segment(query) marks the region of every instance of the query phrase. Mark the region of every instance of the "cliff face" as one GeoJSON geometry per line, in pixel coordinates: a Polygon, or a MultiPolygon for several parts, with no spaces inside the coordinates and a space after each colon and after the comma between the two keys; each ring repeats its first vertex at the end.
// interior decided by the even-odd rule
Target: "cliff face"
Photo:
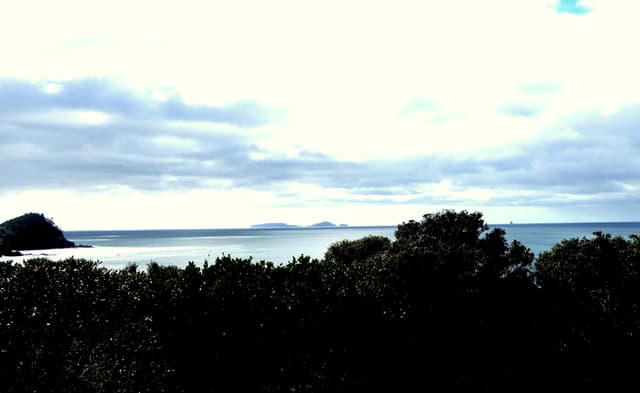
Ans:
{"type": "Polygon", "coordinates": [[[65,238],[63,232],[50,220],[46,218],[41,214],[29,213],[19,217],[6,221],[0,225],[0,255],[14,255],[13,251],[18,250],[27,250],[75,247],[75,244],[65,238]]]}

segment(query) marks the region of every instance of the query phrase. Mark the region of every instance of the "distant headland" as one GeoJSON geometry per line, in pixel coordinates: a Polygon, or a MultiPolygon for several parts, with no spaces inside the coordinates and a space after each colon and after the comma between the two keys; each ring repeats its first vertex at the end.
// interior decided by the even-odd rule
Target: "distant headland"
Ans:
{"type": "Polygon", "coordinates": [[[337,225],[331,222],[327,221],[323,221],[321,222],[306,226],[295,225],[279,222],[273,223],[269,223],[257,224],[251,225],[251,228],[259,229],[266,228],[274,228],[278,229],[278,228],[282,229],[289,228],[323,228],[348,227],[348,224],[343,224],[337,225]]]}
{"type": "Polygon", "coordinates": [[[279,223],[269,223],[257,224],[251,225],[251,228],[301,228],[301,226],[295,225],[291,225],[286,223],[282,223],[278,222],[279,223]]]}
{"type": "Polygon", "coordinates": [[[43,214],[33,213],[28,213],[21,216],[11,219],[0,224],[0,256],[21,256],[20,250],[32,250],[62,248],[70,248],[77,247],[75,243],[66,239],[61,229],[56,226],[51,219],[46,218],[43,214]]]}

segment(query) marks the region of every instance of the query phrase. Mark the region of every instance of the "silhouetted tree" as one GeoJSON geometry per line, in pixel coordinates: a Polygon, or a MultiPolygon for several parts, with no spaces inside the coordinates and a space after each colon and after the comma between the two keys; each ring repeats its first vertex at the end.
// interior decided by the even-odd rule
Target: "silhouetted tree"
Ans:
{"type": "Polygon", "coordinates": [[[539,256],[536,266],[537,281],[548,304],[550,312],[547,319],[551,325],[551,338],[557,352],[557,358],[565,364],[567,384],[595,386],[602,388],[637,384],[635,374],[640,363],[636,356],[640,347],[640,238],[634,234],[629,240],[596,231],[592,239],[582,238],[564,240],[539,256]]]}

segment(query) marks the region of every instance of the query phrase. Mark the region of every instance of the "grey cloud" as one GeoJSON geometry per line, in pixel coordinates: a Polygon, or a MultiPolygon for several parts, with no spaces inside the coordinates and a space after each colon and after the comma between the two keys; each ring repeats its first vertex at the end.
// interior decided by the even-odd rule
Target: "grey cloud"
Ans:
{"type": "Polygon", "coordinates": [[[577,139],[566,140],[558,139],[543,140],[527,145],[525,150],[505,158],[485,162],[485,175],[462,175],[458,179],[465,184],[487,187],[497,186],[506,188],[535,191],[543,196],[537,201],[544,202],[546,195],[563,193],[591,197],[604,194],[617,198],[618,193],[624,192],[626,196],[637,198],[637,193],[625,189],[621,184],[640,185],[640,153],[638,149],[640,138],[636,125],[640,123],[640,104],[628,108],[612,116],[603,116],[598,113],[585,113],[563,120],[557,127],[571,127],[579,133],[577,139]]]}
{"type": "MultiPolygon", "coordinates": [[[[385,179],[378,184],[382,189],[392,190],[381,183],[398,187],[404,184],[407,190],[413,190],[416,184],[436,182],[440,179],[452,179],[454,188],[460,191],[472,187],[501,190],[515,190],[516,195],[503,195],[479,202],[485,205],[506,206],[583,206],[591,208],[608,209],[607,204],[625,204],[629,207],[635,203],[636,211],[640,211],[640,189],[632,187],[640,187],[640,135],[637,131],[637,126],[640,122],[640,104],[626,108],[613,116],[604,116],[595,112],[582,113],[562,120],[556,125],[557,129],[573,128],[578,134],[573,140],[552,137],[523,145],[520,151],[498,157],[474,156],[456,160],[445,156],[434,156],[413,160],[398,161],[378,167],[373,163],[367,168],[375,179],[385,179]]],[[[416,191],[408,191],[416,197],[404,199],[401,203],[418,204],[439,204],[468,203],[463,196],[443,198],[437,195],[421,195],[416,191]]],[[[363,203],[380,204],[398,203],[391,197],[366,200],[367,188],[352,188],[354,195],[362,195],[363,203]]],[[[395,191],[392,195],[405,195],[395,191]]]]}
{"type": "Polygon", "coordinates": [[[266,123],[267,113],[264,108],[252,102],[247,102],[239,103],[221,108],[201,105],[187,105],[177,97],[173,97],[157,107],[159,112],[169,118],[208,121],[224,123],[228,123],[241,126],[258,126],[266,123]]]}
{"type": "Polygon", "coordinates": [[[365,187],[355,188],[351,190],[354,194],[361,195],[380,197],[388,197],[400,195],[406,195],[408,196],[416,194],[418,191],[416,187],[410,187],[412,186],[405,187],[395,186],[393,187],[365,187]]]}
{"type": "Polygon", "coordinates": [[[203,121],[241,126],[255,126],[267,123],[272,112],[254,102],[244,102],[222,107],[199,105],[189,105],[183,102],[179,96],[173,96],[165,101],[155,100],[138,95],[107,80],[99,79],[84,79],[53,83],[61,90],[56,93],[46,93],[45,86],[26,81],[11,79],[0,79],[0,113],[27,112],[56,109],[101,111],[110,114],[172,120],[203,121]]]}
{"type": "Polygon", "coordinates": [[[251,158],[254,153],[263,153],[245,133],[201,132],[155,122],[120,121],[92,127],[67,127],[59,125],[27,124],[0,124],[0,135],[4,140],[0,153],[12,160],[12,166],[1,168],[0,189],[25,188],[29,186],[87,188],[106,185],[122,185],[149,190],[165,188],[204,187],[212,180],[224,180],[232,187],[267,189],[291,181],[319,184],[327,187],[350,188],[382,192],[390,187],[408,188],[416,184],[439,181],[445,166],[450,172],[462,164],[449,161],[425,159],[417,161],[355,162],[339,161],[317,152],[301,152],[297,158],[272,158],[257,160],[251,158]],[[153,143],[159,136],[191,141],[193,149],[153,143]]]}
{"type": "Polygon", "coordinates": [[[513,116],[526,117],[533,117],[539,114],[543,110],[538,106],[533,104],[527,103],[522,103],[512,102],[500,108],[500,112],[509,115],[513,116]]]}
{"type": "MultiPolygon", "coordinates": [[[[351,201],[370,204],[452,204],[469,202],[450,196],[420,194],[422,186],[451,179],[455,190],[464,190],[471,187],[522,191],[516,196],[503,195],[480,203],[499,206],[550,206],[577,205],[576,199],[585,198],[581,206],[604,206],[608,203],[630,206],[637,202],[637,192],[625,185],[640,185],[640,135],[636,126],[640,123],[640,105],[629,107],[614,115],[604,117],[597,113],[583,113],[564,119],[557,124],[557,129],[572,128],[579,134],[575,139],[550,138],[523,145],[519,151],[492,157],[483,152],[477,156],[455,157],[443,154],[432,154],[419,157],[378,161],[353,162],[337,160],[318,152],[304,151],[294,158],[274,158],[256,146],[249,133],[181,125],[165,121],[167,117],[200,120],[208,113],[206,108],[168,101],[167,107],[149,112],[145,101],[125,92],[100,95],[94,89],[84,88],[90,98],[82,101],[78,95],[45,97],[38,89],[20,81],[19,88],[0,89],[0,103],[11,102],[13,110],[0,112],[0,153],[7,165],[0,166],[0,193],[19,189],[60,187],[79,190],[121,185],[143,190],[174,190],[213,186],[276,191],[281,198],[294,200],[298,197],[286,189],[289,182],[313,183],[322,187],[347,190],[351,201]],[[51,107],[86,108],[87,101],[97,110],[132,114],[104,124],[90,126],[49,124],[45,121],[14,121],[10,112],[38,110],[51,107]],[[168,139],[169,143],[157,143],[159,137],[168,139]],[[11,100],[9,91],[15,92],[16,100],[11,100]],[[261,155],[269,158],[257,160],[252,158],[261,155]],[[576,196],[562,200],[563,195],[576,196]]],[[[72,85],[64,87],[67,92],[75,91],[72,85]]],[[[341,201],[319,200],[317,204],[341,201]]]]}

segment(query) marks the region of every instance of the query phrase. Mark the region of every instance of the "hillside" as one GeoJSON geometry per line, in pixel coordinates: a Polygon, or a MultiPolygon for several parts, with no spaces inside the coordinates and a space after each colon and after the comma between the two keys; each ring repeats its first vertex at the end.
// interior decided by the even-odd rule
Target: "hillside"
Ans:
{"type": "Polygon", "coordinates": [[[27,250],[75,247],[75,244],[65,238],[63,233],[51,220],[46,218],[43,214],[29,213],[4,222],[0,226],[0,255],[19,255],[16,250],[27,250]]]}
{"type": "Polygon", "coordinates": [[[301,227],[297,225],[293,225],[281,222],[277,222],[275,223],[269,223],[257,224],[251,225],[251,228],[258,229],[270,229],[295,228],[299,228],[301,227]]]}
{"type": "Polygon", "coordinates": [[[335,227],[337,226],[333,223],[328,221],[324,221],[322,222],[321,222],[310,225],[310,227],[319,228],[335,227]]]}

